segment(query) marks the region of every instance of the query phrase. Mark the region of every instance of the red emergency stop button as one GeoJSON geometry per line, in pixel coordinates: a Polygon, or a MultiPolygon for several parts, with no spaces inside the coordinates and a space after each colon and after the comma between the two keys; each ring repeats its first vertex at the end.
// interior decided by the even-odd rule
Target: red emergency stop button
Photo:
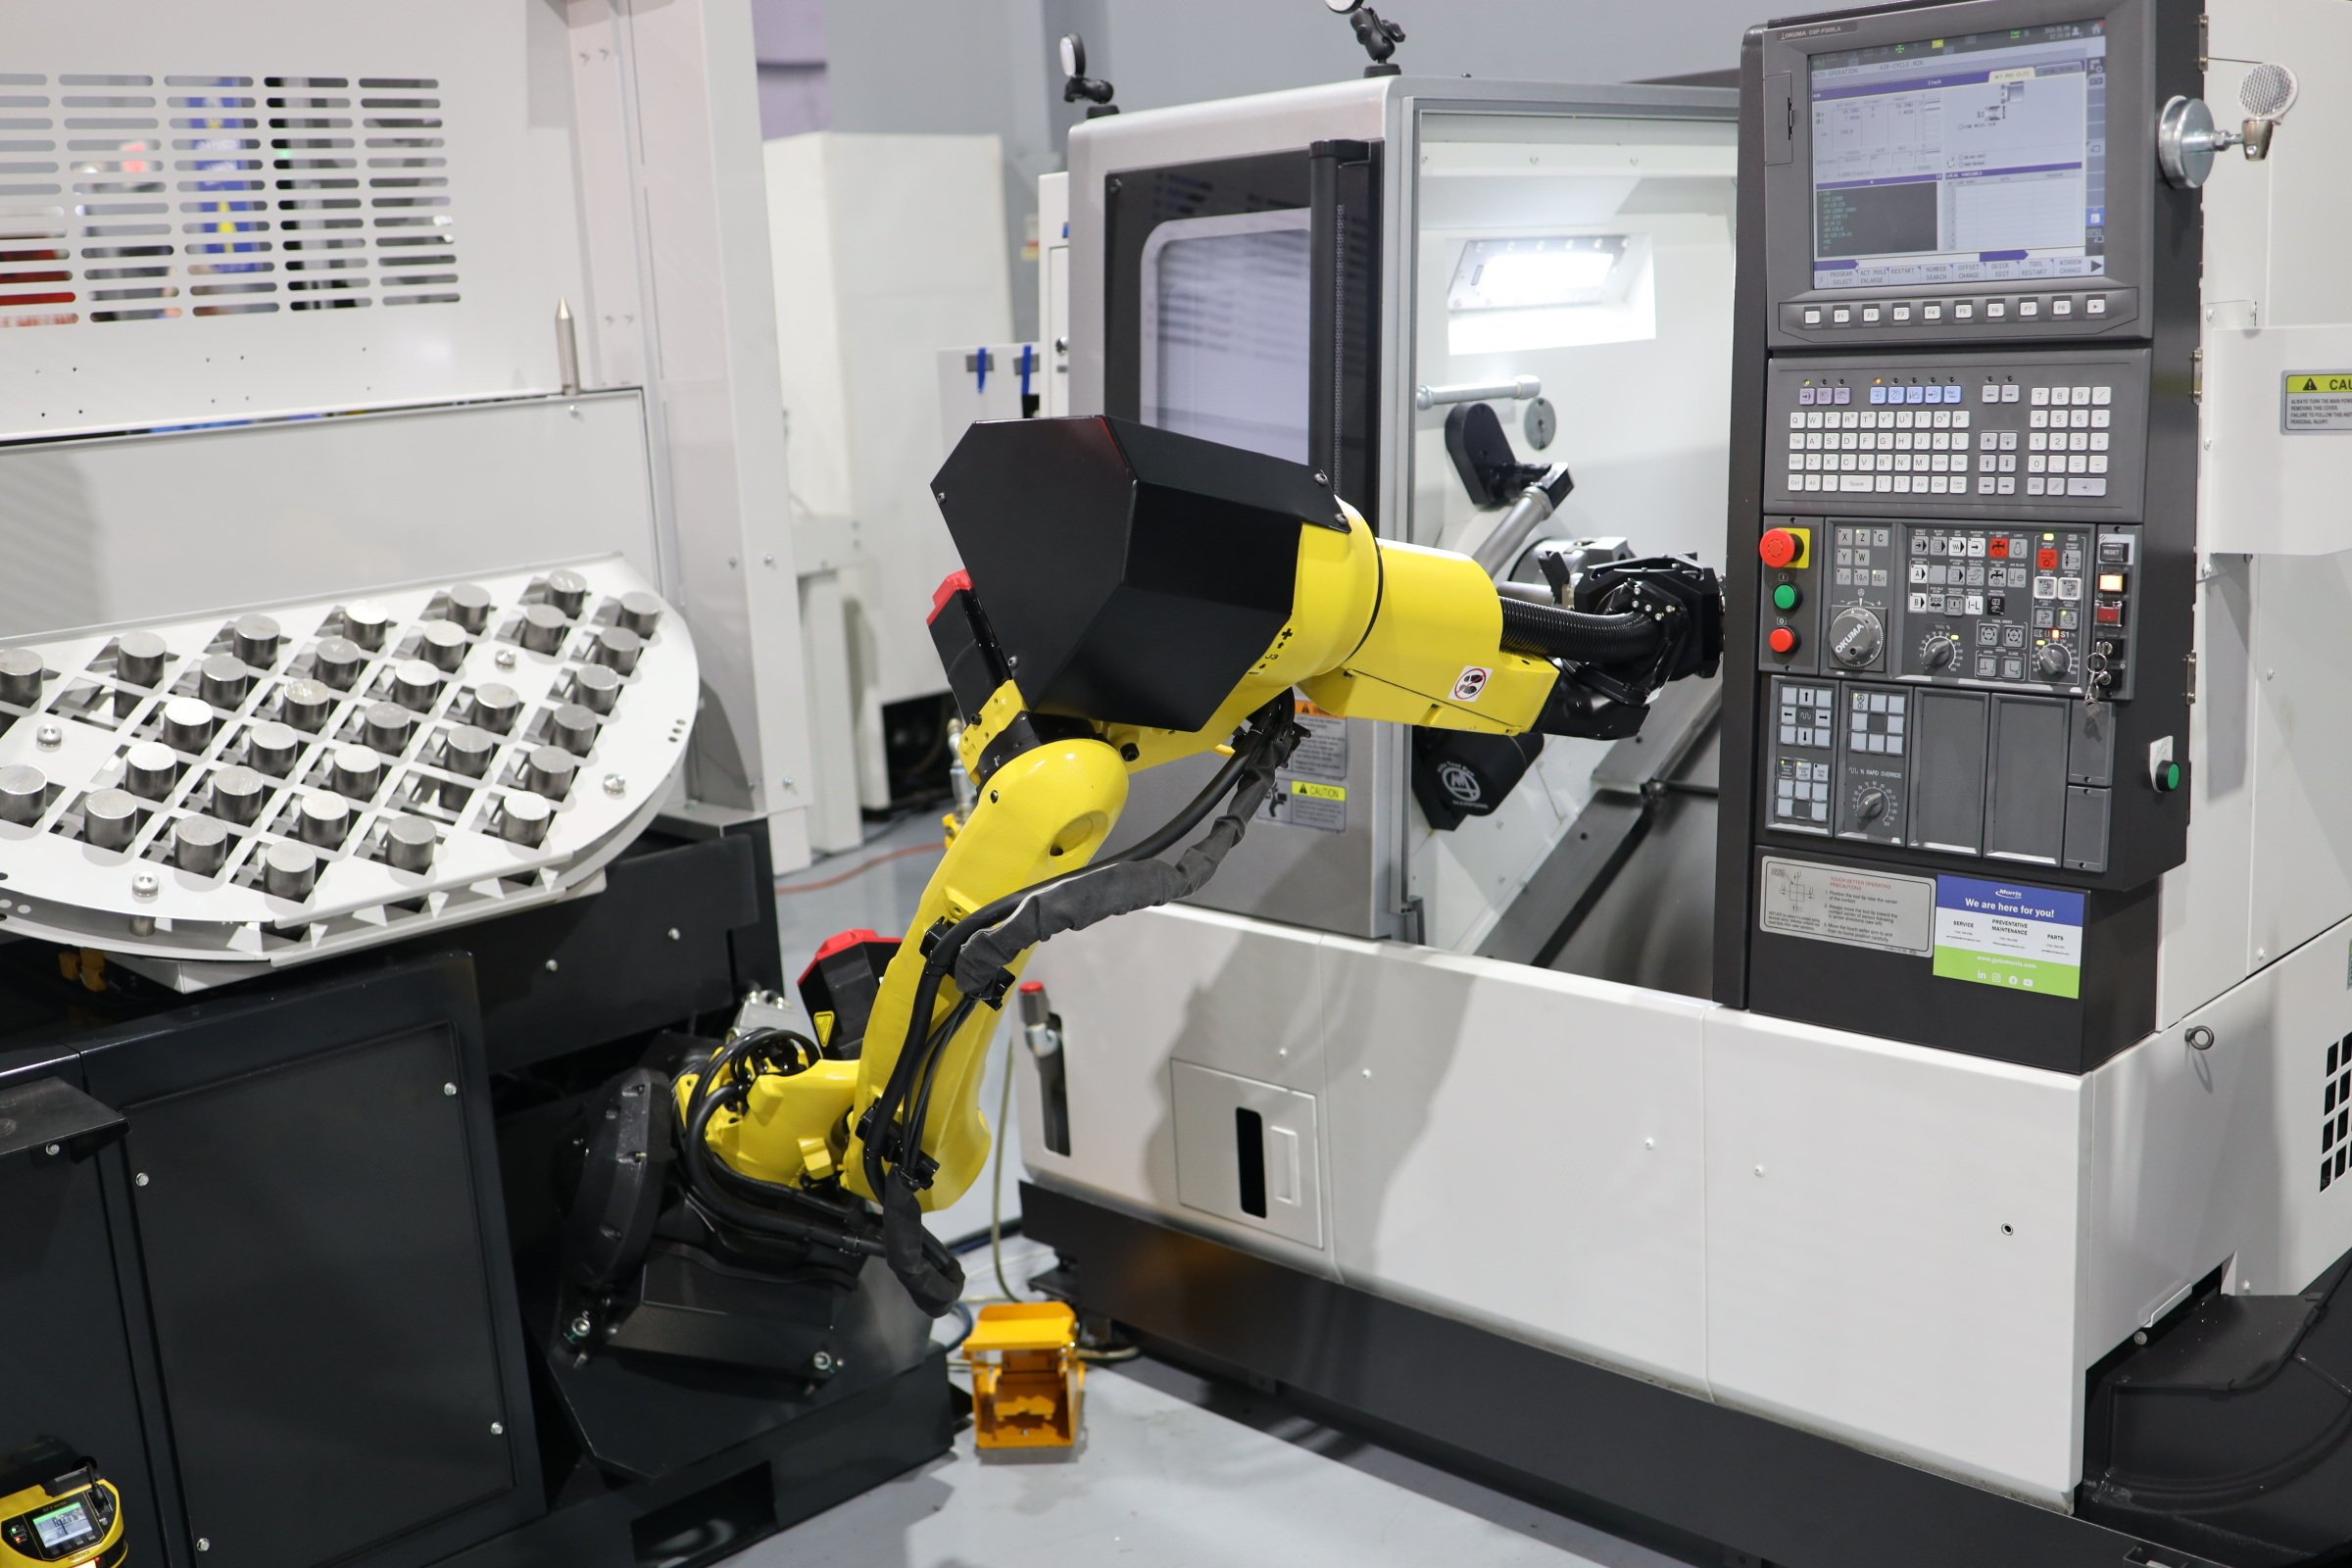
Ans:
{"type": "Polygon", "coordinates": [[[1799,639],[1795,630],[1786,626],[1773,628],[1768,638],[1768,645],[1774,654],[1782,656],[1791,655],[1798,647],[1799,639]]]}
{"type": "Polygon", "coordinates": [[[1767,566],[1776,569],[1790,567],[1801,563],[1804,553],[1805,542],[1802,535],[1790,529],[1775,527],[1767,530],[1762,536],[1759,545],[1759,557],[1767,566]]]}

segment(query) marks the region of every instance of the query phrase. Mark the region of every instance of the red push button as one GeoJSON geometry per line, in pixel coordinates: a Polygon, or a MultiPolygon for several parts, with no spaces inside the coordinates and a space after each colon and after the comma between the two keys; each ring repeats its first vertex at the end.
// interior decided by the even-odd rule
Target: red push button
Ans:
{"type": "Polygon", "coordinates": [[[2039,550],[2037,557],[2037,569],[2048,571],[2057,569],[2059,563],[2059,552],[2051,547],[2039,550]]]}
{"type": "Polygon", "coordinates": [[[1774,654],[1784,656],[1790,655],[1796,650],[1799,640],[1795,631],[1786,626],[1773,628],[1767,643],[1774,654]]]}
{"type": "Polygon", "coordinates": [[[1768,530],[1762,535],[1759,545],[1759,555],[1765,564],[1775,569],[1786,568],[1799,564],[1804,553],[1804,541],[1801,535],[1789,529],[1776,527],[1768,530]]]}

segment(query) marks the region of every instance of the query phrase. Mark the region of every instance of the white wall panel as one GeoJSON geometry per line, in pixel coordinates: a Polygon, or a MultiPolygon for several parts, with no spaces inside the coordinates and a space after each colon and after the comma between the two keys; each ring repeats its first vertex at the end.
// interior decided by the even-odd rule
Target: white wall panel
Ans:
{"type": "Polygon", "coordinates": [[[2080,1079],[1721,1010],[1706,1020],[1708,1371],[1716,1397],[1995,1487],[2062,1504],[2081,1473],[2081,1392],[2074,1328],[2087,1098],[2080,1079]]]}
{"type": "Polygon", "coordinates": [[[1326,1111],[1338,1264],[1350,1283],[1558,1349],[1593,1357],[1693,1392],[1704,1392],[1706,1347],[1701,1063],[1702,1004],[1596,981],[1415,949],[1331,938],[1324,943],[1326,1111]]]}

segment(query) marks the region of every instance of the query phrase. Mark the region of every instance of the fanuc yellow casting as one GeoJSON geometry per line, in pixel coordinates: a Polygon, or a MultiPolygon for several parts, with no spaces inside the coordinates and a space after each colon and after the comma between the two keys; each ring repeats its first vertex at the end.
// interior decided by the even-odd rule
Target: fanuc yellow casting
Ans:
{"type": "Polygon", "coordinates": [[[1494,735],[1630,733],[1658,684],[1712,668],[1720,649],[1720,599],[1711,573],[1680,559],[1622,563],[1585,574],[1569,608],[1553,596],[1509,597],[1468,557],[1381,540],[1321,477],[1297,465],[1101,416],[974,426],[936,480],[935,492],[968,569],[943,586],[931,622],[964,721],[960,759],[977,791],[968,815],[949,818],[949,847],[862,1021],[834,1016],[828,1040],[738,1040],[673,1085],[689,1193],[713,1221],[882,1254],[930,1311],[956,1298],[960,1270],[920,1229],[920,1212],[955,1201],[983,1170],[991,1140],[976,1093],[998,1011],[1037,941],[1185,895],[1204,882],[1258,810],[1295,740],[1295,692],[1338,715],[1494,735]],[[1187,812],[1117,857],[1099,860],[1140,770],[1213,751],[1227,760],[1187,812]],[[1215,813],[1207,833],[1177,857],[1163,858],[1215,813]]]}

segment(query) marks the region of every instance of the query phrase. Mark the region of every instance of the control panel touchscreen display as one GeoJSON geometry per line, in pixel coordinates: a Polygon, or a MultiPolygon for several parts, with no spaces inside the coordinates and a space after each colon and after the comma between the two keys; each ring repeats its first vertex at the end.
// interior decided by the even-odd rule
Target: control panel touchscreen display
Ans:
{"type": "Polygon", "coordinates": [[[2106,271],[2106,36],[2103,23],[2089,20],[1814,55],[1809,69],[1814,287],[1895,288],[2095,276],[2106,271]]]}

